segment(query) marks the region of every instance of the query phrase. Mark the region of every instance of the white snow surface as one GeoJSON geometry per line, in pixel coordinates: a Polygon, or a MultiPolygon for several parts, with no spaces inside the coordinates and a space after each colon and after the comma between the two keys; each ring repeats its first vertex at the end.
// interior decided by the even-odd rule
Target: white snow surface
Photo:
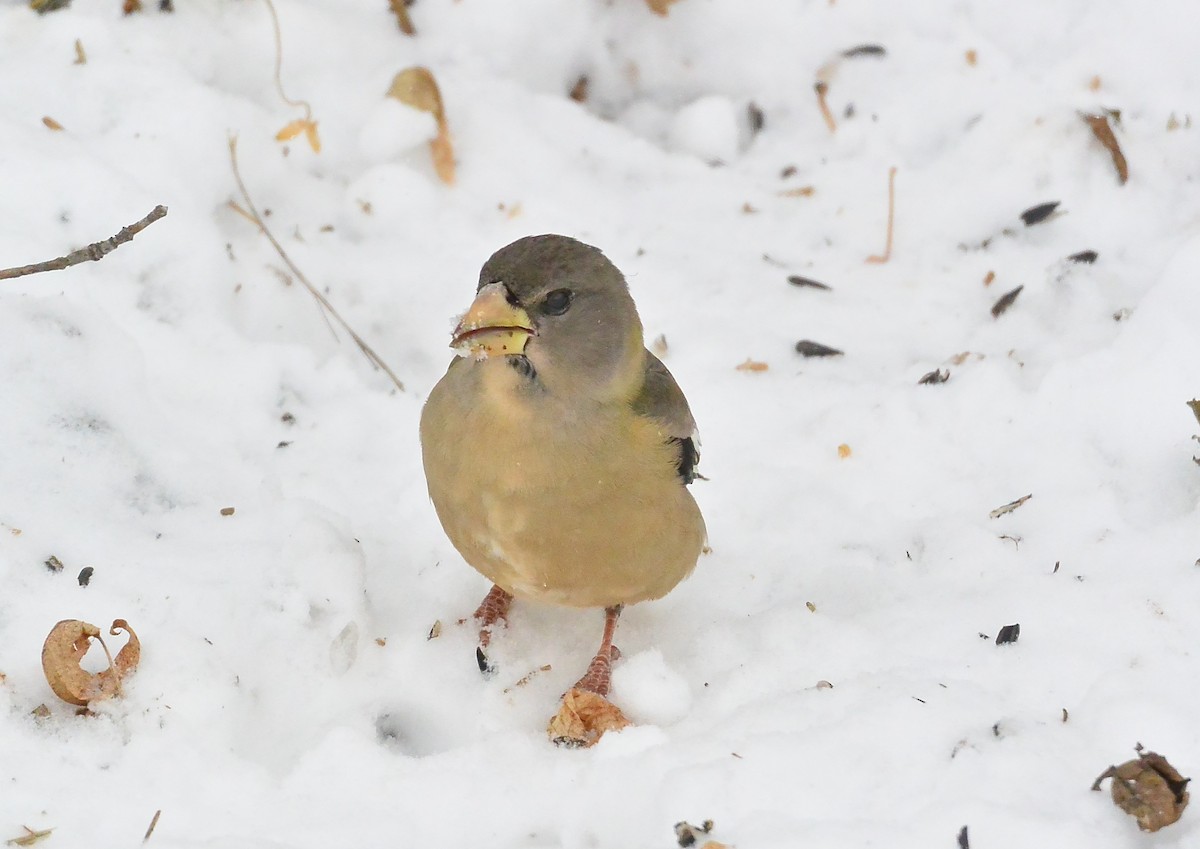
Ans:
{"type": "Polygon", "coordinates": [[[660,18],[638,0],[419,0],[411,9],[418,36],[401,35],[384,0],[279,0],[285,92],[311,102],[324,150],[273,136],[301,113],[275,93],[269,10],[254,0],[175,0],[176,12],[122,16],[119,0],[87,0],[39,17],[21,0],[0,0],[0,268],[46,260],[108,236],[162,202],[170,214],[101,261],[0,283],[0,840],[53,827],[42,846],[134,846],[161,808],[149,847],[437,847],[670,849],[674,822],[715,820],[714,839],[738,848],[952,847],[966,825],[972,849],[1200,846],[1198,812],[1148,838],[1090,782],[1139,742],[1200,774],[1200,472],[1189,400],[1200,393],[1200,80],[1193,0],[836,2],[681,0],[660,18]],[[467,617],[488,588],[444,538],[426,494],[416,428],[423,400],[450,360],[449,332],[489,254],[518,236],[562,232],[598,246],[626,273],[650,340],[660,335],[702,430],[704,481],[695,484],[713,550],[668,598],[625,610],[612,697],[637,724],[586,751],[554,748],[545,724],[599,643],[601,614],[518,603],[491,650],[500,672],[481,678],[467,617]],[[52,695],[40,669],[41,642],[57,620],[77,617],[104,627],[121,616],[140,634],[144,659],[123,695],[82,718],[52,695]],[[247,186],[288,253],[406,383],[400,393],[326,319],[251,222],[237,213],[226,140],[235,134],[247,186]],[[395,72],[421,63],[439,80],[458,161],[456,186],[439,183],[427,151],[434,121],[383,96],[395,72]],[[1126,186],[1078,113],[1120,109],[1119,139],[1131,168],[1126,186]],[[895,247],[889,263],[864,262],[884,249],[889,167],[896,166],[895,247]],[[845,356],[804,360],[792,348],[800,338],[835,346],[845,356]],[[812,88],[822,68],[838,132],[828,131],[812,88]],[[1060,214],[1026,228],[1021,210],[1058,200],[1060,214]],[[882,44],[887,55],[836,58],[860,44],[882,44]],[[998,319],[990,306],[1020,284],[1024,291],[998,319]],[[581,74],[590,78],[585,105],[566,96],[581,74]],[[997,647],[998,629],[1020,623],[1020,641],[997,647]],[[1030,492],[1029,502],[997,519],[989,511],[1030,492]],[[830,291],[789,285],[789,274],[819,279],[830,291]],[[949,369],[948,383],[917,385],[933,369],[949,369]],[[1065,260],[1091,248],[1094,265],[1065,260]]]}

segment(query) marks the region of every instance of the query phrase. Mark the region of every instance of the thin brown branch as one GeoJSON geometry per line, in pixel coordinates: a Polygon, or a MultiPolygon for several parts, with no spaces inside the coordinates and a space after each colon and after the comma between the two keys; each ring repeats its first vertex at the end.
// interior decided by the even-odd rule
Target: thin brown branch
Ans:
{"type": "Polygon", "coordinates": [[[305,121],[311,121],[312,111],[310,104],[304,100],[292,100],[285,94],[281,80],[282,58],[282,37],[277,13],[272,0],[264,0],[272,20],[275,47],[274,82],[280,97],[288,106],[304,108],[305,112],[305,121]]]}
{"type": "Polygon", "coordinates": [[[888,184],[888,212],[885,249],[882,255],[873,255],[866,258],[866,263],[885,263],[889,261],[892,253],[894,224],[895,202],[895,179],[897,168],[893,166],[889,169],[888,184]]]}
{"type": "Polygon", "coordinates": [[[235,181],[250,216],[266,237],[282,260],[323,309],[346,331],[373,366],[383,371],[392,381],[401,392],[405,389],[402,382],[382,359],[349,325],[326,298],[308,279],[286,252],[270,230],[256,208],[241,176],[237,159],[237,138],[232,136],[229,140],[230,160],[235,181]]]}
{"type": "Polygon", "coordinates": [[[117,234],[105,240],[93,243],[53,260],[20,267],[0,269],[0,280],[9,279],[42,272],[61,270],[86,261],[98,261],[121,245],[130,241],[144,229],[167,214],[167,207],[158,205],[140,221],[122,228],[117,234]]]}
{"type": "Polygon", "coordinates": [[[155,829],[159,821],[162,812],[159,808],[155,813],[144,836],[143,841],[144,844],[149,840],[155,829]]]}

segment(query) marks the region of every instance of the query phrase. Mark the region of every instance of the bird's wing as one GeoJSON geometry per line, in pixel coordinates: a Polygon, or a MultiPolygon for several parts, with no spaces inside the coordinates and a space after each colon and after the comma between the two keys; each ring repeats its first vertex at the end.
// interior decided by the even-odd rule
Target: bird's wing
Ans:
{"type": "Polygon", "coordinates": [[[632,409],[639,415],[655,420],[665,438],[677,448],[677,471],[683,482],[688,485],[697,477],[696,466],[699,460],[699,443],[697,427],[684,394],[665,365],[651,352],[645,351],[646,365],[642,388],[632,402],[632,409]]]}

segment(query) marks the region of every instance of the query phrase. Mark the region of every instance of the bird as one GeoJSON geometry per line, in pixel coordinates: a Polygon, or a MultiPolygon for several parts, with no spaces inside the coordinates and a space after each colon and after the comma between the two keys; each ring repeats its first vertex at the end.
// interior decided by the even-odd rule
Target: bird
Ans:
{"type": "Polygon", "coordinates": [[[613,664],[621,654],[612,641],[624,606],[663,597],[692,572],[708,542],[705,521],[688,487],[698,476],[699,446],[696,424],[685,396],[666,366],[644,344],[642,324],[624,276],[600,250],[568,236],[545,234],[521,238],[495,252],[482,266],[474,300],[451,334],[455,358],[429,395],[421,413],[420,440],[428,492],[444,532],[465,561],[494,585],[473,614],[480,627],[476,658],[482,673],[495,671],[485,652],[495,626],[505,625],[513,598],[573,608],[604,609],[604,630],[599,648],[575,688],[608,697],[613,664]]]}

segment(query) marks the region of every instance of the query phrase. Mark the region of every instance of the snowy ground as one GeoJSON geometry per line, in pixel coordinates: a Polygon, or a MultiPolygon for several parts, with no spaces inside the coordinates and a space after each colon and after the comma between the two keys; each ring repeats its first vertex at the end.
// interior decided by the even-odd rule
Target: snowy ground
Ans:
{"type": "Polygon", "coordinates": [[[287,94],[311,101],[324,149],[273,139],[299,113],[275,94],[269,12],[254,0],[175,0],[176,13],[121,17],[119,0],[88,0],[40,17],[19,0],[0,1],[0,268],[48,259],[109,235],[162,202],[170,214],[101,262],[0,283],[0,840],[52,827],[44,846],[131,846],[161,808],[152,847],[441,847],[670,849],[675,821],[714,819],[715,839],[739,847],[952,847],[966,824],[972,849],[1186,847],[1200,843],[1195,810],[1149,840],[1090,781],[1139,741],[1199,773],[1200,474],[1187,400],[1200,394],[1200,84],[1192,0],[892,3],[683,0],[659,18],[639,0],[419,0],[411,10],[418,36],[401,35],[383,0],[279,0],[287,94]],[[521,605],[492,649],[501,673],[484,681],[474,666],[472,629],[456,626],[488,588],[444,539],[424,490],[416,431],[421,402],[448,362],[451,317],[469,303],[479,265],[498,246],[540,231],[572,234],[602,248],[627,273],[650,340],[659,335],[703,430],[705,483],[695,484],[714,550],[667,599],[626,611],[613,697],[638,724],[586,751],[556,750],[544,725],[599,640],[600,615],[521,605]],[[140,633],[145,657],[125,696],[84,719],[53,697],[41,673],[41,641],[59,618],[106,624],[120,616],[140,633]],[[238,135],[242,174],[287,251],[406,383],[398,393],[322,315],[251,223],[234,211],[227,136],[238,135]],[[437,181],[425,143],[434,122],[382,96],[397,70],[426,64],[440,82],[459,164],[455,187],[437,181]],[[1128,184],[1077,113],[1119,108],[1128,184]],[[847,58],[828,71],[832,135],[812,93],[819,68],[860,44],[882,44],[887,55],[847,58]],[[889,167],[897,167],[895,253],[888,264],[863,262],[884,248],[889,167]],[[803,360],[792,348],[802,338],[844,349],[844,357],[803,360]],[[1026,228],[1018,214],[1049,200],[1064,213],[1026,228]],[[1021,284],[1021,296],[997,319],[991,305],[1021,284]],[[566,97],[583,73],[590,79],[586,105],[566,97]],[[988,512],[1029,492],[1033,499],[998,519],[988,512]],[[998,629],[1017,622],[1020,642],[996,646],[998,629]],[[794,273],[829,284],[830,292],[788,284],[794,273]],[[917,385],[939,367],[949,382],[917,385]],[[1065,261],[1091,248],[1094,265],[1065,261]],[[749,103],[765,117],[752,134],[749,103]]]}

